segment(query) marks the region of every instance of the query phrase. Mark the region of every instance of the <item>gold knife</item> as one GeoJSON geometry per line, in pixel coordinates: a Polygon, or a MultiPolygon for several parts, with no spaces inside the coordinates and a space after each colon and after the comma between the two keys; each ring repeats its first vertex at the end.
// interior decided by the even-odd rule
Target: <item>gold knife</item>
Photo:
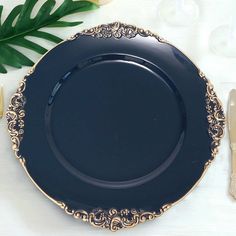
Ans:
{"type": "Polygon", "coordinates": [[[0,84],[0,120],[3,116],[4,105],[3,94],[3,88],[0,84]]]}
{"type": "Polygon", "coordinates": [[[230,184],[230,193],[236,200],[236,89],[232,89],[229,96],[228,109],[228,126],[229,130],[230,144],[232,156],[232,170],[230,184]]]}

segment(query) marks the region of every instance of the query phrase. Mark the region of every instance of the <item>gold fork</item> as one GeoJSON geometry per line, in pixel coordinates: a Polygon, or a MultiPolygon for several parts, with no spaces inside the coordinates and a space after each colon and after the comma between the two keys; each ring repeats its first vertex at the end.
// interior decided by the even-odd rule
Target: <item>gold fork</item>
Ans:
{"type": "Polygon", "coordinates": [[[236,90],[234,89],[232,90],[231,91],[229,96],[228,109],[228,124],[230,141],[230,145],[232,153],[231,155],[232,157],[232,168],[230,186],[230,192],[232,196],[236,199],[236,90]]]}

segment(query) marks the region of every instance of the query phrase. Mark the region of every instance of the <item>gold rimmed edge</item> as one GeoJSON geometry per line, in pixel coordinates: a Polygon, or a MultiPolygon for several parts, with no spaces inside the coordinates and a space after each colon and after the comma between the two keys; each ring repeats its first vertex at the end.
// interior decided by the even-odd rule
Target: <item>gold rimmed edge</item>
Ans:
{"type": "MultiPolygon", "coordinates": [[[[6,117],[8,122],[8,129],[12,143],[12,148],[17,158],[30,179],[43,194],[53,202],[64,210],[68,214],[73,216],[77,219],[81,219],[96,227],[106,228],[112,231],[116,231],[123,228],[130,228],[146,221],[154,219],[160,216],[170,208],[185,198],[196,187],[203,177],[206,171],[214,159],[217,153],[221,138],[223,137],[225,125],[225,118],[222,106],[216,94],[212,85],[203,73],[199,69],[199,77],[205,81],[206,85],[206,93],[205,98],[206,104],[207,118],[209,125],[208,133],[212,140],[211,147],[211,156],[208,161],[204,164],[202,175],[192,188],[182,197],[178,200],[172,203],[168,203],[163,206],[156,212],[149,212],[141,210],[131,209],[126,209],[118,210],[113,208],[108,210],[96,209],[90,212],[83,210],[77,210],[71,209],[63,202],[56,200],[51,197],[40,188],[30,175],[27,169],[25,158],[20,155],[19,152],[20,145],[24,132],[24,123],[25,109],[24,111],[25,99],[23,93],[26,87],[26,80],[34,71],[37,65],[48,52],[30,69],[30,70],[21,83],[15,94],[11,98],[10,104],[6,113],[6,117]]],[[[101,25],[84,31],[81,33],[75,35],[62,42],[63,43],[68,40],[73,40],[77,38],[81,35],[85,35],[100,38],[109,38],[113,37],[118,39],[122,37],[131,38],[135,37],[137,35],[144,37],[155,37],[159,42],[171,44],[157,35],[152,33],[148,30],[144,30],[131,25],[124,24],[119,22],[101,25]]]]}

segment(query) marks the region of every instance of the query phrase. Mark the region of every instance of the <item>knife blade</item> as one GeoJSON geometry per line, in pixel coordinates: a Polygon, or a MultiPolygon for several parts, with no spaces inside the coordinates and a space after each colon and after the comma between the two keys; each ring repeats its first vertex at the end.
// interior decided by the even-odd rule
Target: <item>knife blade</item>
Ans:
{"type": "Polygon", "coordinates": [[[3,102],[4,104],[3,95],[3,88],[4,87],[0,86],[0,120],[3,116],[4,105],[3,102]]]}
{"type": "Polygon", "coordinates": [[[232,89],[229,96],[228,107],[228,127],[229,131],[230,143],[232,159],[232,168],[230,184],[230,193],[236,200],[236,89],[232,89]]]}

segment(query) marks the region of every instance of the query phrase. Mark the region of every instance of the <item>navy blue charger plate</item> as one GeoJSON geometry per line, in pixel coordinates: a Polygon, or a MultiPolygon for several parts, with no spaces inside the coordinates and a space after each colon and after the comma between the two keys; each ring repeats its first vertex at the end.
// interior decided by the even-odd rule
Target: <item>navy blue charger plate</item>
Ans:
{"type": "Polygon", "coordinates": [[[117,22],[86,30],[58,45],[47,53],[24,79],[16,94],[12,98],[7,114],[8,126],[15,152],[31,179],[46,196],[76,218],[80,218],[91,223],[92,225],[110,229],[114,231],[126,227],[132,227],[141,222],[156,218],[188,193],[196,184],[215,156],[222,136],[225,120],[221,105],[210,83],[194,64],[176,48],[151,32],[117,22]]]}

